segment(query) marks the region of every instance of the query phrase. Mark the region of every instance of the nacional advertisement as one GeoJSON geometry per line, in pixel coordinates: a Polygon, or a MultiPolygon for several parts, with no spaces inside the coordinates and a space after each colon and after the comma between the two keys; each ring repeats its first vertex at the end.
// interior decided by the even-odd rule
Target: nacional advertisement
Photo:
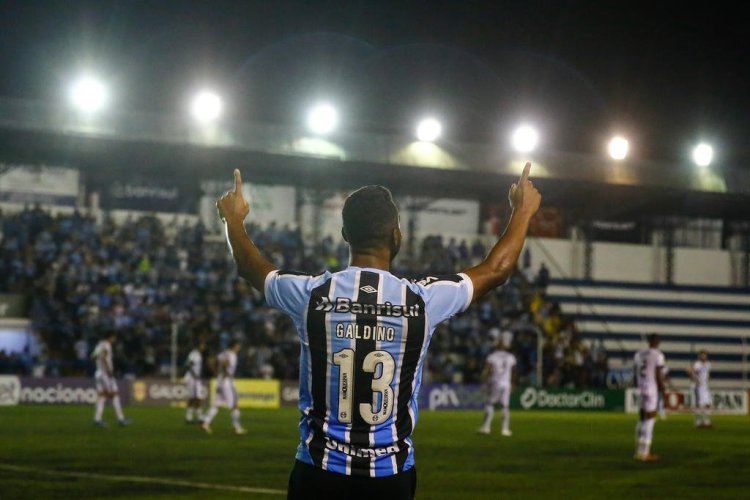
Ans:
{"type": "Polygon", "coordinates": [[[20,394],[21,386],[20,379],[16,376],[0,376],[0,406],[11,406],[18,405],[20,400],[20,394]]]}
{"type": "MultiPolygon", "coordinates": [[[[58,378],[45,377],[41,378],[23,377],[20,379],[19,404],[86,405],[95,403],[97,399],[97,392],[93,378],[76,377],[58,378]]],[[[122,404],[130,403],[131,389],[129,380],[118,380],[119,392],[122,404]]]]}
{"type": "Polygon", "coordinates": [[[75,169],[53,166],[16,165],[12,164],[0,164],[0,182],[0,201],[21,204],[45,204],[67,206],[76,206],[79,194],[79,171],[75,169]]]}
{"type": "MultiPolygon", "coordinates": [[[[511,395],[510,408],[520,410],[609,411],[622,411],[624,407],[624,391],[618,390],[585,390],[526,387],[515,387],[511,395]]],[[[483,409],[486,397],[481,385],[475,384],[428,384],[423,386],[420,392],[420,407],[433,410],[450,409],[483,409]]]]}
{"type": "MultiPolygon", "coordinates": [[[[712,402],[711,412],[715,414],[734,415],[744,415],[748,414],[748,392],[741,390],[711,390],[712,402]]],[[[691,412],[694,407],[694,394],[692,390],[682,390],[680,391],[670,391],[666,393],[665,403],[665,407],[668,411],[679,412],[691,412]]],[[[625,394],[625,411],[628,413],[635,413],[639,412],[640,406],[640,395],[638,390],[634,388],[628,388],[625,394]]]]}

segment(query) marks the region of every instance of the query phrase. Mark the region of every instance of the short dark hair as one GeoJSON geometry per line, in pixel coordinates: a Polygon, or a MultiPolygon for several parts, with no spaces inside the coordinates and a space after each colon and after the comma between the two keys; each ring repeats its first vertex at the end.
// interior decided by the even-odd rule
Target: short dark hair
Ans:
{"type": "Polygon", "coordinates": [[[349,244],[355,248],[375,248],[389,245],[391,235],[394,229],[398,227],[399,221],[397,208],[390,191],[385,187],[378,185],[369,185],[356,190],[347,197],[342,212],[344,233],[349,244]]]}
{"type": "Polygon", "coordinates": [[[647,340],[650,345],[658,344],[660,342],[660,338],[658,334],[654,333],[652,333],[647,336],[647,340]]]}

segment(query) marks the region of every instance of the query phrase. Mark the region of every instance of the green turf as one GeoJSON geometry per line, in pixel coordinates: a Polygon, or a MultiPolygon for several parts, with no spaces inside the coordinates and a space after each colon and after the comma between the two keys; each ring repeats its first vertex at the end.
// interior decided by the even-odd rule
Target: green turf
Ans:
{"type": "MultiPolygon", "coordinates": [[[[750,498],[750,417],[716,417],[714,430],[694,430],[690,416],[671,416],[665,421],[656,421],[654,451],[664,458],[658,463],[637,463],[632,460],[634,416],[619,414],[514,412],[512,438],[501,438],[496,428],[490,437],[474,433],[481,417],[479,412],[426,412],[422,412],[415,438],[419,499],[541,498],[750,498]]],[[[182,411],[174,408],[127,408],[135,423],[131,427],[99,429],[91,427],[91,407],[0,407],[0,498],[127,498],[131,497],[176,498],[284,497],[197,489],[188,487],[46,475],[37,470],[58,470],[124,476],[145,476],[205,483],[285,490],[296,444],[296,412],[292,410],[245,411],[242,418],[251,433],[237,437],[230,432],[228,413],[222,412],[214,422],[214,436],[206,436],[199,428],[182,424],[182,411]],[[38,472],[2,470],[3,465],[33,468],[38,472]]]]}

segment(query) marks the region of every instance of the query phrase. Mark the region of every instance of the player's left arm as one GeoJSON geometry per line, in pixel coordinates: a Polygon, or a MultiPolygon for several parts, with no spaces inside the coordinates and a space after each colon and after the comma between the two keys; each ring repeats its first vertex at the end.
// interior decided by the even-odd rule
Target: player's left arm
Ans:
{"type": "Polygon", "coordinates": [[[655,368],[656,372],[656,377],[657,385],[659,393],[664,394],[665,390],[665,384],[664,379],[663,368],[662,366],[658,366],[655,368]]]}
{"type": "Polygon", "coordinates": [[[473,286],[473,293],[472,302],[474,302],[491,290],[505,283],[515,268],[520,254],[523,248],[530,221],[539,208],[541,201],[541,195],[528,178],[530,172],[531,164],[527,162],[518,183],[513,184],[509,193],[509,199],[513,210],[510,220],[505,231],[500,239],[491,250],[483,262],[463,271],[471,279],[473,286]]]}
{"type": "Polygon", "coordinates": [[[264,294],[264,282],[267,275],[278,268],[264,257],[252,241],[245,230],[244,221],[249,212],[249,205],[242,193],[242,181],[239,169],[234,169],[235,190],[228,192],[217,201],[216,205],[220,216],[225,225],[227,239],[240,276],[250,282],[252,286],[264,294]]]}

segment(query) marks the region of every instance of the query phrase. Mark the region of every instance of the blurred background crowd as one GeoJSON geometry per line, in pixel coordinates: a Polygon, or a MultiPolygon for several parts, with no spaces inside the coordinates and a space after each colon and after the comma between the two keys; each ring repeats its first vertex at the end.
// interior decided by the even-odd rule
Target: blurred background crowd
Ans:
{"type": "MultiPolygon", "coordinates": [[[[80,212],[54,216],[37,207],[0,217],[0,291],[25,295],[33,330],[42,343],[12,355],[0,350],[0,373],[41,376],[92,375],[91,351],[103,333],[117,332],[113,361],[119,377],[169,376],[172,359],[172,335],[176,332],[179,366],[198,337],[208,340],[206,376],[211,376],[213,356],[236,338],[243,342],[238,376],[287,379],[298,378],[299,342],[291,321],[283,314],[266,306],[262,297],[239,278],[223,238],[207,234],[201,223],[163,223],[154,216],[131,217],[118,224],[106,217],[100,222],[80,212]]],[[[602,342],[589,343],[582,339],[574,321],[564,315],[559,305],[546,297],[550,273],[542,262],[534,267],[525,253],[509,282],[439,327],[434,334],[425,367],[424,382],[478,382],[486,357],[500,340],[517,356],[516,383],[537,384],[540,355],[542,383],[555,387],[604,387],[607,373],[607,355],[602,342]]],[[[316,248],[306,245],[298,231],[271,223],[265,227],[247,225],[254,242],[281,268],[316,273],[326,269],[334,271],[348,265],[348,248],[343,241],[326,236],[316,248]]],[[[393,273],[409,278],[458,272],[482,259],[489,249],[480,240],[466,241],[432,235],[417,243],[410,255],[396,260],[393,273]]]]}

